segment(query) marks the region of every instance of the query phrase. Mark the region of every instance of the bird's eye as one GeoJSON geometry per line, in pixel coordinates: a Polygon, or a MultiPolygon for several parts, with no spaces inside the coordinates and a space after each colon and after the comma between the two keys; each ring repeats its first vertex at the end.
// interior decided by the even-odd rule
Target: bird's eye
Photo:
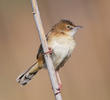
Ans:
{"type": "Polygon", "coordinates": [[[69,25],[65,26],[68,28],[66,29],[73,29],[73,27],[69,25]]]}

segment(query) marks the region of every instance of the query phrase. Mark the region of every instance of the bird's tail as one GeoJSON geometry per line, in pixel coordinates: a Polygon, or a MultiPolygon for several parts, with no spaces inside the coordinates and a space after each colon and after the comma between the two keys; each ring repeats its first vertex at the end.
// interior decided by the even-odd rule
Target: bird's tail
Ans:
{"type": "Polygon", "coordinates": [[[16,79],[16,81],[22,85],[26,85],[32,78],[42,67],[39,67],[37,62],[34,63],[34,64],[23,73],[17,77],[19,78],[16,79]]]}

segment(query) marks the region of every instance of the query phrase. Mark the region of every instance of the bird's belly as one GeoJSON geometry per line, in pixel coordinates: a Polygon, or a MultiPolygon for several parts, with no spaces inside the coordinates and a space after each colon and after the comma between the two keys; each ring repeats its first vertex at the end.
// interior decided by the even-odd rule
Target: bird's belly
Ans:
{"type": "Polygon", "coordinates": [[[61,41],[53,41],[53,43],[51,44],[54,44],[49,46],[53,49],[53,51],[52,58],[54,66],[56,67],[59,66],[60,63],[66,58],[70,56],[75,46],[75,42],[73,41],[66,41],[65,43],[64,39],[61,44],[61,41]]]}

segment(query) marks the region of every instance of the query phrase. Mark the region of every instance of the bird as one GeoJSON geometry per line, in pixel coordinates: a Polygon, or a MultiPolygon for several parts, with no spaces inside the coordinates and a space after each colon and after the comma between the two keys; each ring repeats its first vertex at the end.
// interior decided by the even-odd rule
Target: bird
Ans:
{"type": "Polygon", "coordinates": [[[80,28],[82,28],[82,26],[80,26],[76,25],[69,20],[65,19],[61,19],[58,23],[53,26],[50,31],[46,34],[46,38],[48,46],[48,52],[44,52],[41,44],[39,47],[39,48],[36,58],[36,62],[23,73],[17,77],[19,78],[15,79],[17,80],[17,82],[24,86],[25,85],[42,69],[45,68],[47,68],[44,57],[45,54],[49,53],[53,63],[56,74],[57,79],[59,83],[59,89],[62,86],[61,81],[59,77],[59,74],[58,73],[61,67],[65,66],[64,65],[70,57],[76,45],[75,38],[74,40],[75,35],[80,28]]]}

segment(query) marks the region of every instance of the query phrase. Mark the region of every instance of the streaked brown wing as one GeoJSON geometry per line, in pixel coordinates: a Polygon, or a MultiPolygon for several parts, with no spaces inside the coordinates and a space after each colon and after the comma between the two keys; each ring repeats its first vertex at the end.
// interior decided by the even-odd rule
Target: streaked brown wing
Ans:
{"type": "MultiPolygon", "coordinates": [[[[42,44],[40,44],[36,58],[37,60],[39,57],[39,55],[45,53],[43,51],[42,44]]],[[[48,41],[48,37],[51,33],[52,32],[48,32],[45,36],[46,36],[46,40],[48,41]]]]}
{"type": "Polygon", "coordinates": [[[42,47],[41,43],[38,50],[38,52],[36,58],[37,60],[39,57],[39,55],[44,53],[42,47]]]}

